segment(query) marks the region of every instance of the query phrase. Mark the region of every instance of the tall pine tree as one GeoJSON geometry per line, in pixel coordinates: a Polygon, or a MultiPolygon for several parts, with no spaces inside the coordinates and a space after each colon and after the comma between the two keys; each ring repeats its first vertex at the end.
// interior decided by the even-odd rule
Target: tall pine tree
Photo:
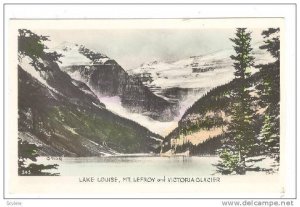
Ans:
{"type": "Polygon", "coordinates": [[[262,79],[261,83],[256,87],[258,90],[260,98],[260,107],[265,109],[263,116],[263,124],[259,138],[261,147],[262,153],[274,158],[279,162],[280,156],[280,121],[279,117],[280,107],[280,35],[280,28],[270,28],[262,32],[264,39],[264,44],[260,48],[268,51],[274,57],[274,62],[262,65],[258,65],[257,68],[259,68],[261,73],[262,79]]]}
{"type": "Polygon", "coordinates": [[[234,60],[235,78],[238,82],[239,87],[235,89],[231,96],[233,101],[232,106],[231,122],[228,128],[227,136],[224,140],[222,148],[219,151],[219,155],[221,159],[217,166],[219,172],[223,174],[228,174],[235,172],[238,174],[246,174],[246,157],[253,153],[255,141],[255,135],[253,125],[253,120],[254,110],[251,104],[252,103],[252,99],[250,95],[250,88],[249,81],[245,80],[251,75],[250,67],[254,65],[254,58],[251,54],[252,49],[251,44],[251,33],[246,31],[246,28],[236,28],[235,38],[230,39],[234,44],[234,49],[237,55],[232,55],[230,59],[234,60]]]}

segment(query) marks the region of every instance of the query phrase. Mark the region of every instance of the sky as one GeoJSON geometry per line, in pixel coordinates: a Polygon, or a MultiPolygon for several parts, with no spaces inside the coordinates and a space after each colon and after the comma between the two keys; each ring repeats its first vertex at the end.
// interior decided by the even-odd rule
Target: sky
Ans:
{"type": "MultiPolygon", "coordinates": [[[[65,41],[84,45],[88,48],[105,54],[109,57],[116,60],[125,70],[133,69],[146,62],[155,61],[174,61],[197,55],[202,55],[232,47],[232,42],[228,39],[234,37],[235,28],[230,29],[147,29],[126,29],[120,30],[116,29],[90,30],[35,30],[36,34],[49,36],[50,42],[46,43],[49,48],[57,46],[65,41]]],[[[252,41],[255,42],[262,41],[261,33],[262,29],[250,29],[248,30],[252,32],[252,41]]]]}

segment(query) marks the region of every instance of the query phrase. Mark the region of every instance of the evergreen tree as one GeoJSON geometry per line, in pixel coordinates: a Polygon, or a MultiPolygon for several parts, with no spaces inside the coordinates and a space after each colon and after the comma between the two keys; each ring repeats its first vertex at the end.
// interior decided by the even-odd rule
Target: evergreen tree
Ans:
{"type": "Polygon", "coordinates": [[[262,152],[263,153],[275,158],[279,163],[280,153],[280,136],[280,121],[279,117],[280,105],[280,38],[279,34],[280,30],[279,28],[270,28],[262,32],[262,34],[265,40],[263,45],[259,48],[269,51],[275,60],[275,61],[271,63],[255,66],[260,69],[262,77],[262,81],[256,88],[258,89],[260,97],[260,107],[265,109],[263,116],[263,124],[259,138],[262,152]]]}
{"type": "Polygon", "coordinates": [[[41,164],[31,163],[28,166],[25,162],[29,160],[33,162],[37,162],[38,152],[38,148],[35,144],[31,144],[26,141],[19,139],[18,142],[18,175],[23,176],[37,176],[41,175],[52,176],[56,176],[60,174],[58,173],[54,173],[44,172],[44,170],[46,170],[57,169],[58,165],[57,164],[49,165],[45,165],[41,164]]]}
{"type": "Polygon", "coordinates": [[[45,46],[44,42],[46,41],[50,41],[48,37],[46,36],[38,35],[26,29],[19,29],[18,44],[18,57],[19,61],[21,61],[23,57],[27,56],[31,58],[31,60],[30,64],[38,71],[43,71],[47,70],[42,61],[42,59],[43,59],[54,62],[60,62],[59,59],[63,55],[56,52],[46,52],[47,46],[45,46]]]}
{"type": "Polygon", "coordinates": [[[235,38],[229,39],[235,44],[234,49],[237,54],[230,57],[234,60],[235,76],[236,81],[238,81],[238,86],[232,94],[232,101],[233,99],[232,107],[231,122],[228,128],[227,137],[224,141],[223,145],[219,152],[221,160],[217,166],[219,173],[228,174],[235,172],[238,174],[246,174],[246,165],[245,160],[249,155],[253,154],[255,143],[255,135],[253,127],[253,120],[254,110],[251,104],[253,100],[250,95],[250,87],[249,83],[246,79],[250,77],[251,73],[250,68],[254,63],[254,58],[251,54],[252,49],[251,44],[251,33],[246,31],[246,28],[237,28],[235,35],[235,38]]]}
{"type": "MultiPolygon", "coordinates": [[[[47,47],[44,45],[44,41],[49,41],[47,36],[38,35],[26,29],[19,29],[18,44],[18,58],[20,62],[26,56],[30,58],[30,63],[38,72],[49,70],[51,70],[44,65],[44,60],[51,62],[59,62],[59,59],[62,55],[55,52],[46,52],[47,47]]],[[[59,173],[53,173],[43,172],[46,170],[57,169],[58,164],[49,165],[37,164],[38,148],[35,144],[31,144],[26,141],[19,139],[18,142],[18,174],[22,176],[45,175],[59,175],[59,173]],[[25,163],[28,161],[32,163],[29,164],[25,163]]],[[[36,134],[41,130],[39,126],[40,120],[43,116],[43,114],[38,112],[45,109],[44,105],[39,102],[40,98],[35,98],[35,102],[31,102],[29,107],[32,114],[32,132],[36,134]]],[[[36,91],[32,91],[29,95],[34,97],[37,96],[40,89],[38,87],[36,91]]],[[[25,101],[21,103],[19,101],[19,115],[20,113],[20,103],[28,107],[27,103],[29,102],[25,101]]],[[[21,120],[19,117],[19,121],[21,120]]],[[[45,131],[45,127],[43,130],[45,131]]]]}

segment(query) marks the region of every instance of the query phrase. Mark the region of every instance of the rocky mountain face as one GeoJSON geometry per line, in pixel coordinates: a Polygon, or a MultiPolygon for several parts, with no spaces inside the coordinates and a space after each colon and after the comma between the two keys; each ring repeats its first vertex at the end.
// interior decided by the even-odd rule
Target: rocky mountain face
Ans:
{"type": "Polygon", "coordinates": [[[18,71],[18,88],[19,138],[38,145],[40,150],[39,154],[46,156],[97,156],[122,153],[145,153],[154,152],[158,150],[162,137],[154,133],[134,122],[119,116],[106,109],[105,105],[98,98],[88,85],[81,81],[72,79],[69,75],[61,70],[58,64],[48,59],[39,58],[39,63],[43,65],[44,69],[39,71],[32,64],[32,60],[29,56],[24,56],[19,60],[18,71]]]}
{"type": "Polygon", "coordinates": [[[101,97],[114,97],[116,96],[120,98],[122,106],[131,113],[137,113],[145,115],[155,120],[164,121],[172,121],[176,115],[177,117],[177,103],[166,100],[156,95],[146,86],[142,82],[139,77],[129,75],[116,61],[109,58],[105,55],[91,51],[83,46],[81,46],[74,44],[68,44],[64,43],[57,50],[63,54],[62,63],[61,67],[66,72],[74,79],[86,83],[97,96],[101,99],[101,97]],[[77,61],[68,60],[68,57],[73,57],[78,56],[77,61]]]}

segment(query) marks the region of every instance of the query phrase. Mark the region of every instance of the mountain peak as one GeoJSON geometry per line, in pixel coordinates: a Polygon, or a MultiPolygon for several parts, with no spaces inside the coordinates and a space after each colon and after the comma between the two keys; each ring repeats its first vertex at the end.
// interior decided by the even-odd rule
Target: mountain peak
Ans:
{"type": "Polygon", "coordinates": [[[104,54],[99,52],[97,52],[87,48],[83,45],[71,42],[65,41],[64,41],[52,49],[63,55],[63,57],[59,60],[61,60],[61,64],[59,64],[63,67],[74,65],[99,65],[105,64],[108,60],[112,60],[104,54]]]}

